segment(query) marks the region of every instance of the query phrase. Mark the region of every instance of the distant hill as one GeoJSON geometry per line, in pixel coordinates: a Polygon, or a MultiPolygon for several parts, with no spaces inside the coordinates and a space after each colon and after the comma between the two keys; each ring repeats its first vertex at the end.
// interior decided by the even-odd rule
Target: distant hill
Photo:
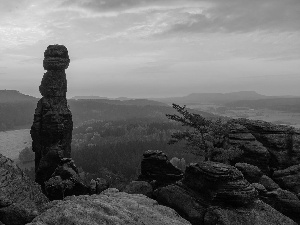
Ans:
{"type": "Polygon", "coordinates": [[[9,103],[16,102],[33,101],[37,101],[38,99],[34,97],[20,93],[19,91],[13,90],[0,90],[0,103],[9,103]]]}
{"type": "Polygon", "coordinates": [[[153,100],[162,102],[166,103],[187,104],[185,105],[198,104],[207,104],[211,103],[218,104],[222,104],[235,101],[242,100],[251,100],[264,99],[271,98],[271,96],[267,96],[259,94],[254,91],[239,91],[241,92],[221,93],[193,93],[186,96],[181,97],[159,98],[151,99],[153,100]]]}
{"type": "Polygon", "coordinates": [[[101,103],[105,103],[113,105],[129,105],[144,106],[148,105],[157,106],[167,106],[167,104],[157,101],[146,99],[128,99],[124,100],[114,99],[107,99],[109,98],[104,99],[98,98],[100,99],[94,98],[96,99],[73,99],[73,98],[69,101],[76,100],[80,101],[82,100],[94,102],[96,104],[101,103]]]}
{"type": "Polygon", "coordinates": [[[295,98],[291,97],[287,97],[289,98],[276,98],[266,99],[250,100],[236,101],[224,104],[226,105],[224,106],[231,107],[244,107],[256,109],[269,109],[282,111],[289,112],[300,112],[300,97],[295,98]]]}
{"type": "MultiPolygon", "coordinates": [[[[148,100],[140,99],[138,100],[130,100],[126,101],[112,100],[69,100],[68,102],[73,115],[73,121],[75,126],[79,125],[87,121],[97,120],[110,121],[121,120],[125,120],[135,118],[155,118],[165,120],[167,120],[165,114],[172,114],[176,112],[173,108],[163,103],[148,100]]],[[[194,110],[190,110],[191,112],[200,114],[206,117],[216,117],[212,114],[198,111],[194,110]]]]}
{"type": "Polygon", "coordinates": [[[110,99],[106,97],[94,96],[75,96],[70,99],[73,99],[77,100],[84,99],[110,99]]]}

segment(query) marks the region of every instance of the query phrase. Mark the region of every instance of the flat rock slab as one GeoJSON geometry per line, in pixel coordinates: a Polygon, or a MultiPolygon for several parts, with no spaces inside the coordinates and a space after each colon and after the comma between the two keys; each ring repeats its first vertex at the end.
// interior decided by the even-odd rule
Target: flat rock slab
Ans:
{"type": "Polygon", "coordinates": [[[179,216],[173,209],[159,205],[156,201],[139,194],[129,194],[122,192],[120,192],[116,189],[107,189],[99,195],[86,196],[88,195],[80,196],[74,196],[65,198],[63,201],[54,201],[48,204],[48,209],[46,211],[34,219],[29,225],[46,225],[50,224],[79,225],[95,225],[99,224],[120,225],[124,224],[139,225],[186,225],[191,224],[179,216]]]}

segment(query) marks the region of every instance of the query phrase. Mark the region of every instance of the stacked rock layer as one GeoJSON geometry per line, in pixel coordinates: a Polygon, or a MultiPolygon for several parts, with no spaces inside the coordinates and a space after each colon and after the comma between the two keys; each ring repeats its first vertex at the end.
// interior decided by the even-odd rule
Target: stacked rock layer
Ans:
{"type": "Polygon", "coordinates": [[[37,105],[34,116],[34,121],[30,131],[33,142],[31,147],[35,153],[35,161],[36,181],[44,188],[44,182],[49,179],[63,158],[69,158],[71,155],[71,144],[73,124],[71,111],[69,110],[66,97],[67,87],[67,83],[65,71],[68,67],[70,61],[66,47],[62,45],[51,45],[45,50],[43,63],[44,69],[48,71],[44,75],[39,89],[42,96],[37,105]]]}

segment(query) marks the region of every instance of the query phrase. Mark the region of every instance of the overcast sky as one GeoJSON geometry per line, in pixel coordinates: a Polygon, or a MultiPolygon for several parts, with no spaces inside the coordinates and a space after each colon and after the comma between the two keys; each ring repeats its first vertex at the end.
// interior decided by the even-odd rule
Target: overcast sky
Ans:
{"type": "Polygon", "coordinates": [[[68,49],[71,60],[70,67],[66,70],[68,82],[68,96],[83,95],[142,97],[179,96],[197,92],[228,92],[246,90],[252,90],[269,95],[300,95],[300,0],[0,0],[0,89],[15,89],[29,95],[40,96],[38,89],[44,72],[42,64],[44,50],[51,44],[64,44],[68,49]]]}

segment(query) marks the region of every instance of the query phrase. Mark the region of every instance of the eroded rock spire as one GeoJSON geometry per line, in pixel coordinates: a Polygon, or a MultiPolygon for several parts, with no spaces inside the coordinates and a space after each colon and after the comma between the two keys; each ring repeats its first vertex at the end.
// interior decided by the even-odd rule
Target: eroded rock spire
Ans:
{"type": "Polygon", "coordinates": [[[61,164],[62,158],[71,158],[71,144],[73,124],[72,119],[72,115],[67,104],[66,94],[67,90],[67,83],[65,69],[67,69],[70,61],[67,48],[62,45],[49,45],[44,53],[43,68],[47,70],[42,79],[41,84],[39,87],[40,92],[43,97],[39,100],[35,111],[33,124],[30,131],[33,142],[32,143],[32,148],[35,153],[35,162],[36,182],[40,184],[43,189],[45,181],[49,180],[57,167],[61,164]]]}

